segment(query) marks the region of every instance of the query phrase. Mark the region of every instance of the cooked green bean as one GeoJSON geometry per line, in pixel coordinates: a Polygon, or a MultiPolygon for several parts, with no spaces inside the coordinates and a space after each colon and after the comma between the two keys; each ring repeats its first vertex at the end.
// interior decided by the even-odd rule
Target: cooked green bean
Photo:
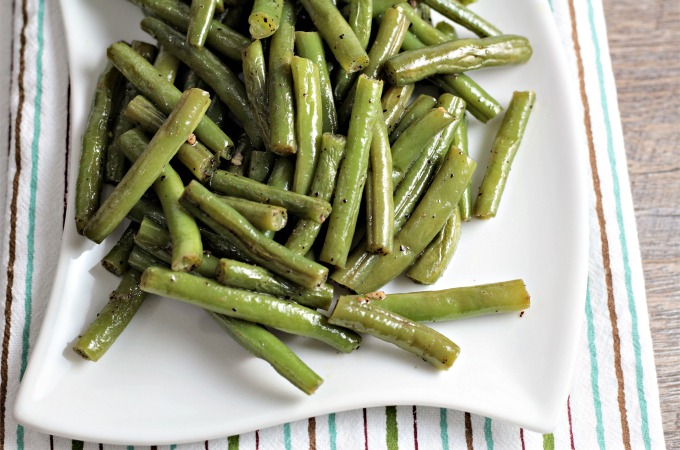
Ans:
{"type": "MultiPolygon", "coordinates": [[[[372,11],[373,7],[372,0],[351,0],[348,21],[349,26],[354,32],[362,48],[366,51],[371,36],[372,20],[372,11]]],[[[354,84],[356,79],[357,73],[349,73],[341,67],[336,74],[334,86],[334,97],[339,104],[346,96],[350,89],[354,84]]]]}
{"type": "Polygon", "coordinates": [[[392,84],[401,85],[413,83],[437,74],[451,74],[488,67],[524,63],[531,57],[532,49],[527,39],[520,36],[504,35],[475,39],[462,39],[450,41],[416,50],[405,51],[387,60],[384,65],[385,76],[392,84]]]}
{"type": "MultiPolygon", "coordinates": [[[[79,234],[83,234],[85,228],[100,206],[104,172],[104,158],[108,139],[109,125],[115,87],[120,77],[118,70],[109,64],[99,78],[94,96],[93,104],[83,136],[82,146],[76,184],[75,207],[75,215],[76,229],[79,234]]],[[[143,60],[134,50],[130,49],[136,55],[143,60]]]]}
{"type": "Polygon", "coordinates": [[[207,37],[207,34],[214,16],[216,5],[216,0],[191,0],[190,18],[186,35],[188,44],[199,48],[204,46],[207,37]]]}
{"type": "Polygon", "coordinates": [[[240,197],[259,202],[283,207],[287,209],[289,213],[323,223],[330,214],[332,206],[326,201],[277,188],[250,180],[218,169],[213,175],[210,182],[210,187],[214,190],[223,194],[240,197]]]}
{"type": "Polygon", "coordinates": [[[340,168],[333,205],[333,213],[330,218],[327,234],[319,259],[330,264],[340,267],[344,266],[349,252],[357,221],[369,160],[370,148],[375,121],[380,113],[380,99],[383,85],[382,81],[371,79],[362,74],[358,77],[356,97],[349,126],[345,156],[340,168]]]}
{"type": "Polygon", "coordinates": [[[407,270],[406,275],[414,281],[423,284],[434,284],[443,274],[452,259],[458,244],[460,238],[461,226],[461,218],[459,207],[456,207],[453,213],[439,233],[418,258],[414,264],[407,270]]]}
{"type": "Polygon", "coordinates": [[[361,333],[369,334],[414,354],[441,370],[447,370],[457,358],[460,350],[458,346],[445,336],[431,328],[416,322],[412,322],[405,318],[392,312],[384,310],[365,301],[352,296],[341,296],[338,301],[329,319],[330,323],[349,328],[361,333]]]}
{"type": "MultiPolygon", "coordinates": [[[[240,61],[243,49],[250,43],[250,39],[233,30],[228,26],[212,19],[206,40],[207,44],[221,54],[233,60],[240,61]]],[[[180,2],[173,0],[129,0],[133,3],[139,6],[147,13],[159,18],[177,28],[182,32],[187,32],[190,19],[190,7],[180,2]]]]}
{"type": "Polygon", "coordinates": [[[185,91],[177,103],[177,105],[164,124],[158,131],[143,153],[132,166],[121,181],[102,204],[85,228],[83,233],[90,239],[99,243],[117,227],[129,211],[158,177],[180,147],[192,133],[202,118],[210,102],[208,94],[198,89],[185,91]]]}
{"type": "MultiPolygon", "coordinates": [[[[197,141],[193,144],[183,143],[177,153],[177,158],[195,177],[201,181],[209,179],[218,164],[216,156],[211,153],[204,145],[197,141]]],[[[141,96],[137,96],[128,104],[123,113],[129,120],[135,123],[143,130],[151,135],[155,134],[168,117],[161,112],[148,100],[141,96]]]]}
{"type": "MultiPolygon", "coordinates": [[[[141,94],[153,102],[163,113],[168,114],[172,111],[182,94],[179,90],[170,83],[162,79],[161,74],[148,62],[123,42],[119,42],[110,46],[107,52],[109,59],[128,80],[134,84],[141,94]]],[[[209,119],[204,117],[196,128],[195,133],[199,140],[214,152],[220,154],[233,147],[233,143],[227,135],[209,119]]]]}
{"type": "Polygon", "coordinates": [[[438,107],[432,109],[422,117],[411,124],[399,137],[392,145],[392,178],[394,185],[397,185],[404,177],[408,169],[418,157],[432,137],[454,121],[455,117],[449,113],[443,107],[438,107]]]}
{"type": "Polygon", "coordinates": [[[399,122],[404,114],[408,103],[415,87],[412,83],[411,85],[399,86],[391,86],[386,90],[384,91],[381,102],[382,103],[383,115],[388,132],[391,133],[399,122]]]}
{"type": "Polygon", "coordinates": [[[275,33],[278,29],[283,8],[284,0],[254,0],[251,12],[248,19],[250,36],[256,39],[263,39],[268,37],[275,33]]]}
{"type": "Polygon", "coordinates": [[[399,4],[403,4],[404,0],[373,0],[373,17],[377,17],[385,13],[386,10],[399,4]]]}
{"type": "MultiPolygon", "coordinates": [[[[311,196],[326,201],[330,201],[335,190],[338,168],[344,156],[346,140],[343,136],[323,133],[320,154],[310,192],[311,196]]],[[[287,241],[285,246],[294,252],[303,255],[310,250],[321,229],[321,224],[306,218],[300,218],[287,241]]]]}
{"type": "Polygon", "coordinates": [[[297,54],[312,61],[318,67],[323,112],[322,117],[323,121],[322,132],[336,133],[338,126],[338,122],[329,72],[328,65],[325,58],[323,43],[318,32],[311,32],[295,31],[295,46],[297,54]]]}
{"type": "Polygon", "coordinates": [[[108,302],[89,326],[79,337],[72,349],[86,360],[98,361],[109,349],[131,321],[146,297],[146,293],[140,290],[138,285],[141,274],[132,268],[124,274],[117,288],[111,294],[108,302]]]}
{"type": "Polygon", "coordinates": [[[181,62],[181,61],[163,46],[160,46],[158,53],[154,62],[154,66],[163,76],[167,81],[174,84],[181,62]]]}
{"type": "Polygon", "coordinates": [[[224,285],[268,294],[296,302],[311,308],[320,308],[326,310],[330,308],[334,293],[333,286],[327,283],[313,289],[303,288],[282,278],[275,275],[265,268],[229,259],[223,258],[219,262],[216,280],[224,285]]]}
{"type": "Polygon", "coordinates": [[[269,141],[270,138],[268,88],[267,84],[265,60],[261,40],[256,40],[244,50],[242,63],[243,67],[243,76],[248,102],[254,113],[254,117],[264,144],[265,149],[270,148],[269,141]]]}
{"type": "Polygon", "coordinates": [[[492,147],[491,157],[474,206],[474,213],[476,217],[486,219],[495,217],[511,168],[512,162],[521,143],[522,138],[535,101],[535,93],[531,91],[519,92],[515,91],[497,134],[492,147]]]}
{"type": "Polygon", "coordinates": [[[309,337],[326,343],[339,351],[347,353],[357,348],[361,340],[359,336],[352,331],[329,324],[327,318],[320,313],[296,303],[263,294],[223,286],[214,281],[184,273],[179,273],[156,267],[146,269],[142,276],[140,286],[143,291],[183,301],[208,310],[257,323],[289,333],[309,337]]]}
{"type": "Polygon", "coordinates": [[[435,322],[480,316],[490,314],[522,311],[530,308],[530,296],[522,279],[513,280],[473,286],[458,287],[435,291],[418,292],[399,294],[388,294],[381,298],[377,296],[371,296],[370,302],[383,309],[391,311],[417,322],[426,321],[435,322]]]}
{"type": "Polygon", "coordinates": [[[331,0],[301,0],[301,3],[307,12],[319,32],[322,36],[342,68],[349,73],[357,72],[363,69],[369,62],[368,56],[364,48],[353,30],[334,5],[331,0]]]}
{"type": "Polygon", "coordinates": [[[458,35],[453,25],[448,22],[444,21],[439,21],[434,27],[442,33],[442,34],[446,35],[449,40],[458,39],[458,35]]]}
{"type": "Polygon", "coordinates": [[[129,266],[138,271],[143,272],[146,268],[154,266],[169,267],[169,265],[149,254],[143,250],[139,247],[135,245],[132,250],[128,258],[128,262],[129,266]]]}
{"type": "Polygon", "coordinates": [[[502,34],[501,31],[478,15],[455,0],[424,0],[425,3],[444,16],[468,29],[480,37],[498,36],[502,34]]]}
{"type": "Polygon", "coordinates": [[[134,238],[137,228],[136,224],[130,224],[123,233],[117,242],[102,260],[103,267],[108,271],[117,276],[122,276],[128,269],[127,261],[134,245],[134,238]]]}
{"type": "MultiPolygon", "coordinates": [[[[378,78],[384,63],[388,58],[398,53],[401,47],[405,33],[408,29],[409,23],[401,8],[390,8],[385,13],[379,27],[376,37],[371,46],[369,53],[369,64],[360,72],[371,78],[378,78]]],[[[348,119],[351,113],[357,85],[353,83],[352,87],[347,94],[338,112],[340,122],[343,123],[348,119]]]]}
{"type": "Polygon", "coordinates": [[[245,89],[236,75],[214,54],[206,48],[195,48],[186,43],[183,35],[161,21],[152,17],[147,17],[141,21],[141,28],[158,40],[161,45],[165,47],[183,62],[198,74],[200,78],[210,86],[241,123],[254,146],[258,147],[262,146],[262,140],[259,134],[252,112],[249,107],[245,89]]]}
{"type": "Polygon", "coordinates": [[[406,109],[401,118],[396,124],[394,129],[390,135],[390,143],[394,143],[399,137],[408,127],[428,113],[436,104],[437,100],[433,97],[425,94],[420,94],[406,109]]]}
{"type": "Polygon", "coordinates": [[[236,211],[213,194],[199,183],[192,181],[185,190],[181,200],[182,205],[189,209],[191,213],[219,234],[235,238],[231,241],[253,261],[293,282],[309,288],[317,287],[326,281],[328,270],[319,264],[294,253],[272,240],[265,237],[236,211]]]}
{"type": "MultiPolygon", "coordinates": [[[[460,119],[460,123],[456,131],[453,142],[453,145],[460,149],[464,154],[469,155],[468,146],[467,119],[464,114],[460,119]]],[[[459,203],[460,216],[460,220],[464,222],[469,221],[472,215],[472,191],[471,186],[468,186],[464,192],[459,203]]]]}
{"type": "MultiPolygon", "coordinates": [[[[442,75],[429,79],[442,90],[460,97],[466,101],[468,110],[477,119],[485,123],[497,115],[502,109],[500,103],[463,72],[458,74],[442,75]]],[[[421,49],[427,46],[416,37],[416,36],[409,32],[407,32],[402,45],[402,51],[421,49]]],[[[443,33],[441,42],[445,42],[449,40],[443,33]]]]}
{"type": "Polygon", "coordinates": [[[411,23],[409,30],[421,41],[427,45],[435,45],[447,40],[449,39],[444,34],[438,30],[429,22],[425,20],[407,3],[403,3],[395,7],[401,9],[411,23]]]}
{"type": "Polygon", "coordinates": [[[417,257],[440,231],[456,206],[474,171],[476,163],[463,154],[453,146],[446,159],[434,178],[430,186],[411,216],[395,237],[393,245],[395,250],[392,254],[381,256],[366,278],[357,286],[356,291],[362,293],[374,291],[403,272],[417,257]]]}
{"type": "MultiPolygon", "coordinates": [[[[290,191],[292,188],[295,166],[292,158],[281,156],[275,161],[270,175],[267,181],[267,185],[273,188],[285,191],[290,191]]],[[[267,203],[263,201],[262,203],[267,203]]]]}
{"type": "MultiPolygon", "coordinates": [[[[437,105],[446,109],[458,119],[437,135],[433,136],[430,142],[424,147],[428,150],[422,153],[407,172],[402,182],[397,185],[394,192],[394,232],[398,232],[411,215],[429,186],[431,178],[439,169],[445,158],[452,143],[458,120],[465,114],[465,103],[460,99],[448,94],[443,94],[438,101],[437,105]]],[[[331,275],[331,279],[353,290],[366,278],[379,259],[379,255],[369,253],[364,251],[364,246],[359,245],[351,255],[345,268],[336,270],[331,275]]]]}
{"type": "Polygon", "coordinates": [[[227,170],[231,173],[239,175],[246,176],[250,161],[250,154],[255,151],[249,139],[245,133],[242,133],[238,140],[231,158],[229,162],[230,164],[227,170]]]}
{"type": "Polygon", "coordinates": [[[298,146],[293,186],[293,192],[305,195],[309,192],[317,162],[322,132],[322,105],[319,72],[314,63],[310,60],[294,56],[291,62],[291,69],[293,77],[296,106],[296,138],[298,146]]]}
{"type": "Polygon", "coordinates": [[[297,149],[295,138],[295,120],[293,82],[290,63],[294,53],[294,26],[296,17],[295,8],[290,1],[285,0],[281,17],[281,22],[277,31],[271,38],[269,58],[269,92],[270,146],[271,151],[280,155],[288,155],[296,153],[297,149]]]}
{"type": "Polygon", "coordinates": [[[392,178],[393,166],[388,134],[384,122],[376,119],[370,151],[370,164],[365,187],[366,201],[366,214],[367,220],[366,229],[367,243],[366,248],[369,253],[388,254],[392,252],[394,217],[393,189],[392,178]]]}
{"type": "Polygon", "coordinates": [[[277,231],[283,229],[287,222],[287,212],[285,208],[264,204],[236,197],[224,196],[219,197],[246,218],[252,225],[261,230],[266,230],[277,231]]]}
{"type": "MultiPolygon", "coordinates": [[[[184,210],[178,203],[180,197],[184,189],[184,185],[180,177],[169,163],[163,169],[158,177],[153,183],[153,188],[160,200],[164,215],[167,221],[167,226],[172,237],[172,251],[171,268],[176,271],[189,271],[201,263],[203,248],[199,230],[193,217],[184,210]]],[[[120,138],[119,143],[124,154],[134,163],[142,154],[149,142],[139,128],[127,132],[120,138]]]]}
{"type": "Polygon", "coordinates": [[[210,314],[222,328],[241,346],[256,357],[262,359],[268,363],[282,376],[303,392],[309,395],[313,394],[319,386],[323,383],[323,379],[310,368],[287,346],[273,334],[258,324],[212,312],[210,314]]]}
{"type": "Polygon", "coordinates": [[[259,151],[253,150],[250,154],[250,158],[248,164],[248,169],[247,176],[249,178],[262,183],[266,181],[268,178],[273,165],[277,157],[273,152],[267,151],[259,151]]]}
{"type": "Polygon", "coordinates": [[[160,205],[146,198],[142,197],[131,209],[126,217],[137,224],[142,222],[145,217],[147,217],[155,223],[163,227],[167,227],[167,221],[162,211],[160,205]]]}
{"type": "MultiPolygon", "coordinates": [[[[122,89],[122,93],[118,107],[118,112],[113,119],[113,123],[111,129],[111,135],[106,152],[105,175],[105,181],[116,184],[122,179],[126,169],[125,165],[126,161],[125,156],[120,152],[115,144],[116,139],[125,132],[134,127],[134,124],[121,113],[138,93],[133,84],[126,80],[122,89]]],[[[155,57],[157,48],[153,45],[139,41],[132,41],[131,48],[141,55],[148,61],[152,61],[155,57]]]]}

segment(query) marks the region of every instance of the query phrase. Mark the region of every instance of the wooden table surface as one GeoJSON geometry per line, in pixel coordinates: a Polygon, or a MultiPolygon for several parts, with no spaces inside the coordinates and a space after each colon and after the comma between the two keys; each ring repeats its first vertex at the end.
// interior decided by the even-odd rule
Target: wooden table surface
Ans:
{"type": "Polygon", "coordinates": [[[642,256],[660,394],[661,408],[667,448],[680,449],[680,0],[603,0],[613,67],[617,89],[642,256]]]}

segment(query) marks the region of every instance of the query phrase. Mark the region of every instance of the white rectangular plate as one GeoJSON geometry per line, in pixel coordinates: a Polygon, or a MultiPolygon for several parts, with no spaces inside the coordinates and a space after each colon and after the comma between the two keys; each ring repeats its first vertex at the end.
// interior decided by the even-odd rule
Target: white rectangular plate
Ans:
{"type": "MultiPolygon", "coordinates": [[[[516,158],[498,217],[492,220],[464,223],[460,245],[448,272],[432,289],[524,278],[533,302],[526,315],[510,314],[433,325],[460,345],[462,355],[448,372],[439,372],[413,356],[368,336],[354,353],[344,356],[319,343],[296,337],[283,338],[326,382],[309,398],[277,375],[268,365],[242,351],[203,311],[172,300],[150,297],[120,339],[98,363],[85,361],[70,350],[73,342],[104,305],[117,280],[100,267],[99,261],[115,242],[111,237],[98,247],[75,232],[72,210],[78,152],[74,150],[70,165],[69,210],[57,274],[44,323],[20,389],[14,415],[21,424],[49,433],[88,441],[127,444],[161,444],[189,442],[231,435],[308,417],[362,407],[402,404],[428,405],[468,411],[547,433],[554,427],[566,401],[581,328],[587,273],[587,210],[584,148],[579,148],[576,96],[549,8],[546,0],[485,0],[472,7],[505,32],[528,36],[535,52],[528,64],[480,71],[471,75],[505,106],[515,90],[535,89],[538,98],[522,145],[516,158]]],[[[73,142],[80,143],[97,77],[105,64],[105,48],[115,40],[150,39],[137,29],[141,13],[127,2],[100,0],[61,0],[68,39],[72,93],[73,142]]],[[[470,119],[470,152],[480,165],[473,183],[479,184],[499,119],[484,126],[470,119]]],[[[402,278],[389,285],[387,291],[398,292],[422,288],[402,278]]]]}

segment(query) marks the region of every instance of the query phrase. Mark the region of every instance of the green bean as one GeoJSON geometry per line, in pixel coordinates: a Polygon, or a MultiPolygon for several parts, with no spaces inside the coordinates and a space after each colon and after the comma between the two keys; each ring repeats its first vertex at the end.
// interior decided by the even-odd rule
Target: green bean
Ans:
{"type": "Polygon", "coordinates": [[[248,178],[252,179],[261,183],[266,181],[276,159],[276,155],[269,151],[256,151],[251,151],[248,166],[248,178]]]}
{"type": "Polygon", "coordinates": [[[430,80],[442,90],[453,94],[462,98],[466,101],[468,110],[475,118],[484,123],[494,118],[502,110],[502,106],[472,79],[463,73],[434,77],[430,80]]]}
{"type": "Polygon", "coordinates": [[[442,107],[432,109],[422,117],[411,124],[399,137],[392,145],[392,180],[396,186],[404,177],[408,169],[418,157],[432,137],[454,121],[455,117],[450,114],[442,107]]]}
{"type": "Polygon", "coordinates": [[[206,41],[208,32],[215,12],[216,0],[191,0],[190,18],[186,35],[187,43],[195,47],[199,48],[203,47],[206,41]]]}
{"type": "Polygon", "coordinates": [[[298,304],[268,295],[223,286],[214,281],[184,273],[173,272],[166,269],[154,267],[145,270],[142,276],[140,286],[143,291],[183,301],[208,310],[257,323],[289,333],[313,338],[328,344],[339,351],[347,353],[357,348],[360,343],[360,337],[350,330],[328,324],[328,320],[322,314],[298,304]]]}
{"type": "Polygon", "coordinates": [[[258,324],[211,312],[211,315],[221,327],[241,346],[256,357],[262,359],[268,363],[281,375],[303,392],[309,395],[313,394],[319,386],[323,383],[323,379],[310,368],[287,346],[273,334],[258,324]]]}
{"type": "Polygon", "coordinates": [[[160,206],[156,203],[148,199],[143,197],[132,207],[127,216],[128,219],[138,224],[142,222],[145,217],[147,217],[155,223],[167,228],[167,221],[160,206]]]}
{"type": "Polygon", "coordinates": [[[236,197],[224,196],[219,197],[242,215],[254,226],[260,230],[266,230],[277,231],[283,229],[287,222],[287,212],[285,208],[255,202],[236,197]]]}
{"type": "Polygon", "coordinates": [[[296,157],[296,166],[293,185],[293,191],[306,196],[309,191],[317,162],[322,132],[322,106],[320,86],[319,71],[311,60],[294,56],[291,62],[291,67],[293,78],[296,103],[296,138],[298,145],[298,149],[296,157]]]}
{"type": "Polygon", "coordinates": [[[441,370],[447,370],[457,358],[460,350],[458,346],[445,336],[431,328],[416,322],[412,322],[397,314],[387,311],[368,303],[364,300],[358,299],[351,296],[341,296],[338,301],[329,319],[330,323],[349,328],[362,333],[366,333],[397,346],[402,349],[412,353],[441,370]]]}
{"type": "Polygon", "coordinates": [[[192,181],[185,190],[181,200],[182,205],[186,207],[199,219],[219,234],[233,238],[232,242],[253,261],[293,282],[309,288],[317,287],[326,281],[328,270],[320,265],[292,252],[283,246],[265,237],[237,212],[197,182],[192,181]]]}
{"type": "Polygon", "coordinates": [[[458,39],[458,35],[453,25],[448,22],[444,21],[439,21],[434,27],[443,34],[450,40],[458,39]]]}
{"type": "MultiPolygon", "coordinates": [[[[370,39],[372,24],[372,8],[373,10],[372,0],[351,0],[348,23],[350,27],[354,32],[362,48],[366,51],[370,39]]],[[[350,89],[354,84],[356,79],[357,73],[349,73],[341,67],[337,72],[334,85],[334,95],[337,102],[341,102],[345,97],[350,89]]]]}
{"type": "Polygon", "coordinates": [[[492,147],[491,157],[474,206],[474,213],[476,217],[486,219],[496,216],[500,202],[511,168],[512,162],[520,145],[535,99],[535,93],[531,91],[519,92],[515,91],[497,134],[492,147]]]}
{"type": "MultiPolygon", "coordinates": [[[[461,118],[460,123],[456,131],[453,142],[453,145],[460,149],[465,155],[469,155],[468,146],[467,120],[464,114],[461,118]]],[[[472,215],[472,191],[471,186],[468,186],[464,192],[459,203],[460,216],[460,220],[464,222],[469,221],[472,215]]]]}
{"type": "MultiPolygon", "coordinates": [[[[283,156],[279,156],[275,162],[268,180],[267,181],[268,186],[286,191],[291,191],[292,189],[295,170],[295,165],[292,158],[283,156]]],[[[267,237],[273,240],[276,232],[269,230],[262,233],[267,237]]],[[[308,220],[306,219],[298,219],[301,220],[308,220]]]]}
{"type": "MultiPolygon", "coordinates": [[[[197,141],[193,144],[183,143],[177,153],[177,158],[195,177],[201,181],[207,180],[217,166],[217,158],[200,142],[197,141]]],[[[167,117],[155,107],[152,103],[142,96],[137,96],[128,104],[123,113],[131,122],[135,123],[144,131],[152,135],[156,133],[167,117]]]]}
{"type": "Polygon", "coordinates": [[[103,267],[108,271],[117,276],[122,276],[128,269],[127,261],[134,245],[134,238],[137,228],[136,224],[130,224],[123,233],[117,242],[102,260],[103,267]]]}
{"type": "Polygon", "coordinates": [[[288,155],[296,153],[297,149],[295,138],[295,120],[293,82],[290,63],[294,52],[294,40],[295,8],[290,1],[284,1],[283,11],[281,17],[281,22],[277,31],[271,38],[269,58],[269,98],[270,138],[270,150],[280,155],[288,155]]]}
{"type": "MultiPolygon", "coordinates": [[[[432,177],[439,169],[445,158],[452,143],[458,120],[465,114],[465,102],[449,94],[443,94],[438,101],[437,105],[446,109],[457,119],[437,135],[433,136],[425,147],[427,150],[420,155],[413,164],[402,181],[396,186],[393,197],[394,207],[394,232],[397,233],[412,214],[428,187],[432,177]]],[[[331,275],[331,279],[353,290],[367,277],[373,266],[379,261],[379,255],[364,252],[364,246],[360,245],[351,255],[345,268],[334,271],[331,275]]]]}
{"type": "MultiPolygon", "coordinates": [[[[209,46],[228,58],[233,60],[240,61],[243,49],[250,43],[251,40],[216,20],[211,20],[206,41],[209,46]]],[[[177,28],[182,32],[187,32],[190,19],[190,8],[186,5],[180,2],[173,0],[129,0],[133,3],[137,5],[147,13],[159,18],[177,28]]]]}
{"type": "Polygon", "coordinates": [[[403,4],[404,0],[373,0],[373,17],[377,17],[385,13],[386,10],[399,4],[403,4]]]}
{"type": "Polygon", "coordinates": [[[181,62],[181,61],[170,52],[163,46],[160,46],[158,53],[154,62],[154,66],[163,76],[167,81],[174,84],[181,62]]]}
{"type": "Polygon", "coordinates": [[[134,246],[128,258],[128,262],[129,266],[138,271],[143,272],[146,268],[154,266],[169,267],[169,265],[149,254],[137,246],[134,246]]]}
{"type": "Polygon", "coordinates": [[[320,308],[326,310],[330,308],[334,293],[333,286],[327,283],[313,289],[303,288],[275,275],[263,267],[223,258],[219,262],[216,280],[224,285],[268,294],[295,302],[311,308],[320,308]]]}
{"type": "Polygon", "coordinates": [[[418,258],[414,264],[406,271],[406,276],[418,283],[425,284],[434,284],[443,274],[452,259],[458,244],[460,238],[461,226],[461,218],[459,207],[456,207],[453,213],[439,233],[418,258]]]}
{"type": "Polygon", "coordinates": [[[225,4],[224,0],[215,0],[215,12],[218,13],[224,13],[225,11],[225,4]]]}
{"type": "MultiPolygon", "coordinates": [[[[311,188],[311,196],[326,201],[330,201],[335,189],[338,168],[344,156],[346,140],[343,136],[323,133],[320,154],[311,188]]],[[[287,241],[285,246],[294,252],[302,255],[307,253],[311,248],[321,229],[321,224],[310,219],[300,218],[287,241]]]]}
{"type": "Polygon", "coordinates": [[[325,57],[323,43],[318,32],[309,32],[295,31],[295,46],[297,53],[302,57],[311,60],[318,67],[321,93],[322,107],[322,116],[323,121],[322,132],[336,133],[338,128],[338,122],[328,67],[325,57]]]}
{"type": "Polygon", "coordinates": [[[250,35],[255,39],[263,39],[268,37],[275,33],[279,26],[280,18],[282,13],[284,0],[254,0],[252,9],[248,19],[250,35]]]}
{"type": "Polygon", "coordinates": [[[381,100],[383,111],[383,115],[388,132],[391,133],[402,118],[415,87],[412,83],[411,85],[399,86],[390,86],[384,93],[381,100]]]}
{"type": "Polygon", "coordinates": [[[433,97],[425,94],[421,94],[407,107],[402,116],[401,120],[398,121],[394,129],[390,135],[390,143],[394,143],[399,137],[408,127],[428,113],[436,104],[437,100],[433,97]]]}
{"type": "MultiPolygon", "coordinates": [[[[466,101],[468,110],[477,119],[485,123],[497,115],[502,109],[501,105],[487,92],[483,89],[473,80],[464,73],[444,75],[433,77],[430,80],[441,89],[445,91],[460,97],[466,101]]],[[[402,51],[421,49],[427,46],[411,33],[407,32],[402,45],[402,51]]],[[[449,40],[446,36],[442,34],[441,42],[445,42],[449,40]]]]}
{"type": "MultiPolygon", "coordinates": [[[[371,78],[378,78],[384,63],[388,58],[398,53],[402,44],[405,33],[408,29],[409,23],[401,8],[390,8],[385,13],[381,22],[375,39],[369,51],[369,64],[360,72],[371,78]]],[[[356,84],[353,84],[339,110],[339,114],[340,122],[344,122],[348,119],[352,109],[356,90],[356,84]]]]}
{"type": "Polygon", "coordinates": [[[106,353],[130,322],[145,299],[146,294],[139,289],[138,283],[140,279],[140,273],[134,270],[128,270],[123,276],[117,288],[111,294],[108,302],[89,326],[79,337],[72,350],[87,360],[97,361],[106,353]]]}
{"type": "MultiPolygon", "coordinates": [[[[79,234],[83,234],[85,227],[94,215],[100,205],[104,171],[104,158],[107,145],[109,126],[114,91],[120,76],[117,70],[110,63],[99,78],[94,96],[93,104],[83,136],[82,147],[76,184],[75,207],[75,215],[76,229],[79,234]]],[[[140,59],[144,59],[131,49],[140,59]]]]}
{"type": "Polygon", "coordinates": [[[115,229],[125,217],[128,212],[158,177],[182,144],[194,130],[204,114],[210,101],[207,92],[199,90],[189,90],[183,93],[175,108],[164,124],[158,131],[143,153],[112,192],[102,204],[85,228],[83,234],[95,242],[99,243],[115,229]]]}
{"type": "Polygon", "coordinates": [[[477,39],[462,39],[450,41],[416,50],[405,51],[389,59],[384,65],[385,76],[393,84],[400,85],[413,83],[437,74],[451,74],[488,67],[524,63],[531,57],[532,49],[527,39],[520,36],[504,35],[477,39]]]}
{"type": "Polygon", "coordinates": [[[386,294],[383,299],[379,296],[370,296],[370,302],[381,308],[398,314],[418,322],[426,321],[435,322],[460,319],[490,314],[522,311],[530,308],[530,296],[522,279],[513,280],[473,286],[457,287],[436,291],[418,292],[399,294],[386,294]]]}
{"type": "MultiPolygon", "coordinates": [[[[144,218],[140,224],[138,232],[135,237],[135,244],[143,251],[162,262],[164,266],[172,263],[174,251],[173,239],[168,231],[148,218],[144,218]]],[[[193,273],[196,273],[207,278],[215,278],[218,267],[219,259],[211,254],[206,252],[202,256],[199,263],[191,268],[193,273]]]]}
{"type": "Polygon", "coordinates": [[[314,24],[334,55],[339,64],[346,72],[351,73],[360,71],[368,64],[369,60],[365,50],[355,33],[339,12],[331,0],[301,0],[301,3],[309,15],[314,24]]]}
{"type": "Polygon", "coordinates": [[[417,257],[440,231],[456,206],[473,173],[476,163],[463,154],[453,146],[446,159],[434,178],[430,186],[411,216],[396,236],[393,243],[395,250],[392,254],[381,256],[366,278],[357,286],[356,291],[362,293],[373,291],[397,276],[413,263],[417,257]]]}
{"type": "MultiPolygon", "coordinates": [[[[199,230],[194,219],[177,203],[184,189],[184,185],[180,177],[169,163],[161,172],[158,178],[154,181],[153,186],[155,192],[159,198],[172,238],[173,247],[171,265],[172,269],[176,271],[189,271],[201,263],[203,249],[199,230]]],[[[120,139],[121,151],[133,162],[139,158],[149,143],[140,129],[134,129],[125,133],[120,139]]]]}
{"type": "Polygon", "coordinates": [[[362,74],[358,79],[356,96],[348,132],[345,156],[339,170],[338,180],[333,205],[334,212],[331,216],[325,241],[319,259],[330,264],[340,267],[344,266],[350,249],[352,237],[356,226],[369,160],[370,148],[375,121],[380,111],[380,99],[383,85],[382,81],[371,79],[362,74]]]}
{"type": "Polygon", "coordinates": [[[231,173],[243,176],[247,175],[247,169],[249,168],[250,160],[250,154],[255,151],[249,139],[245,133],[242,133],[238,140],[232,156],[228,170],[231,173]]]}
{"type": "Polygon", "coordinates": [[[254,113],[254,117],[264,144],[265,150],[270,147],[269,141],[270,137],[269,118],[269,110],[268,91],[266,75],[265,59],[261,41],[255,40],[252,44],[245,49],[243,53],[243,74],[248,102],[254,113]]]}
{"type": "Polygon", "coordinates": [[[262,143],[252,112],[249,108],[245,89],[236,75],[210,51],[206,48],[196,48],[189,45],[185,42],[183,35],[161,21],[152,17],[147,17],[141,21],[141,28],[158,40],[161,45],[165,47],[199,75],[215,92],[241,123],[254,146],[259,148],[262,143]]]}
{"type": "Polygon", "coordinates": [[[498,36],[502,34],[501,31],[478,15],[455,0],[424,0],[425,3],[444,16],[468,29],[480,37],[498,36]]]}
{"type": "Polygon", "coordinates": [[[393,251],[392,244],[394,233],[393,229],[394,223],[394,212],[392,174],[393,169],[392,158],[387,130],[383,121],[376,119],[370,151],[370,166],[365,187],[367,223],[366,227],[367,243],[366,248],[369,253],[388,254],[393,251]]]}
{"type": "Polygon", "coordinates": [[[427,45],[435,45],[448,40],[445,35],[438,30],[429,22],[423,19],[411,6],[405,3],[395,6],[402,10],[411,23],[410,30],[420,41],[427,45]]]}
{"type": "Polygon", "coordinates": [[[262,203],[284,207],[292,214],[313,220],[322,224],[331,213],[331,205],[325,201],[270,186],[219,170],[213,174],[209,186],[214,190],[223,194],[244,198],[262,203]]]}
{"type": "MultiPolygon", "coordinates": [[[[152,101],[163,113],[168,114],[172,111],[180,98],[181,92],[170,83],[162,79],[161,74],[149,63],[123,42],[119,42],[110,46],[107,52],[109,59],[128,80],[133,83],[140,93],[152,101]]],[[[217,154],[221,154],[234,145],[230,138],[208,118],[203,118],[194,132],[201,142],[217,154]]]]}
{"type": "MultiPolygon", "coordinates": [[[[115,144],[116,139],[125,132],[134,127],[134,124],[121,113],[132,99],[137,95],[137,91],[132,83],[125,81],[120,101],[118,105],[118,112],[115,116],[111,130],[111,135],[106,152],[105,175],[105,181],[116,184],[122,179],[126,169],[125,164],[126,160],[124,155],[120,152],[115,144]]],[[[156,47],[150,44],[139,41],[132,41],[131,47],[148,61],[154,60],[156,53],[156,47]]]]}

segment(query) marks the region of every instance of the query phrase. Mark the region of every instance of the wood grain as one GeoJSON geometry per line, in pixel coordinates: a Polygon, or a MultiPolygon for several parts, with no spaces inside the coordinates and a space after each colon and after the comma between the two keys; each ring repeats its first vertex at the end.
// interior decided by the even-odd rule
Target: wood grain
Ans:
{"type": "Polygon", "coordinates": [[[603,0],[608,30],[609,43],[617,89],[642,256],[660,394],[661,409],[667,448],[680,448],[680,139],[680,0],[603,0]]]}

